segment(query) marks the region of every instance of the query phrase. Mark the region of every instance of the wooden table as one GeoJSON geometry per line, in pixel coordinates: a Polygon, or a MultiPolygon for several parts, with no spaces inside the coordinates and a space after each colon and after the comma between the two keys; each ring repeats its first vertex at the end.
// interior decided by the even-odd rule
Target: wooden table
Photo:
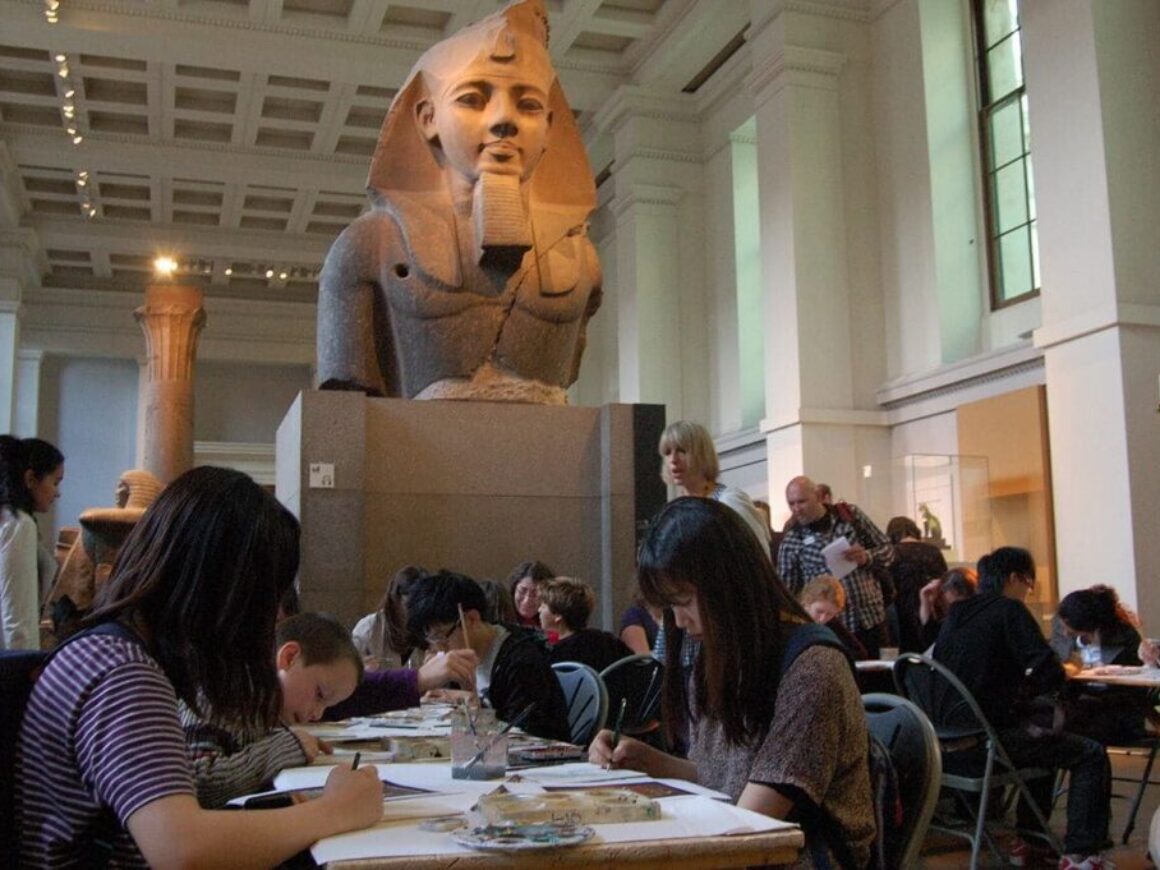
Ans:
{"type": "Polygon", "coordinates": [[[447,870],[465,868],[530,868],[553,867],[626,868],[640,870],[671,870],[675,868],[724,868],[768,865],[783,866],[793,864],[805,844],[800,828],[762,833],[697,838],[693,839],[598,843],[566,848],[518,853],[457,853],[444,855],[414,856],[333,862],[327,866],[344,870],[369,870],[373,868],[394,868],[412,870],[447,870]]]}

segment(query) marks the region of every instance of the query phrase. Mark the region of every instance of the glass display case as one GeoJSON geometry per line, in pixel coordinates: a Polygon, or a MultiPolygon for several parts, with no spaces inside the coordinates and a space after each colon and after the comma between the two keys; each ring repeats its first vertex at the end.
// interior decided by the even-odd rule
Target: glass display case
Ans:
{"type": "Polygon", "coordinates": [[[892,459],[888,464],[864,467],[858,504],[875,506],[874,518],[885,528],[886,521],[893,516],[909,516],[922,532],[923,540],[940,548],[949,564],[975,561],[992,549],[992,533],[988,462],[984,456],[912,454],[892,459]]]}

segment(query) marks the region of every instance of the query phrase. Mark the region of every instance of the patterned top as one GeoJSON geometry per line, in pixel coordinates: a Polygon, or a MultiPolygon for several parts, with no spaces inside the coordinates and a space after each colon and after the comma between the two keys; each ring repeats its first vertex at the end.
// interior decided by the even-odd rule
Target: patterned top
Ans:
{"type": "Polygon", "coordinates": [[[795,597],[811,578],[829,573],[822,551],[831,541],[844,535],[851,544],[859,544],[870,553],[871,562],[840,579],[849,600],[839,617],[844,625],[852,631],[871,628],[884,622],[886,617],[882,591],[872,570],[886,568],[894,561],[895,553],[887,538],[861,510],[853,505],[842,502],[835,506],[827,506],[825,516],[807,525],[794,525],[786,531],[778,553],[778,573],[795,597]]]}
{"type": "MultiPolygon", "coordinates": [[[[694,720],[689,757],[696,765],[700,784],[727,793],[735,803],[749,782],[775,787],[786,786],[799,790],[831,815],[843,832],[845,841],[862,867],[867,864],[876,830],[867,761],[868,734],[861,699],[848,662],[840,650],[816,645],[802,652],[783,676],[779,686],[774,716],[767,734],[754,745],[732,745],[726,741],[723,728],[718,723],[694,720]]],[[[794,867],[813,867],[810,849],[802,850],[794,867]]]]}
{"type": "Polygon", "coordinates": [[[137,642],[116,636],[100,635],[78,639],[63,649],[52,660],[35,685],[18,737],[16,767],[16,812],[22,832],[22,862],[31,867],[83,866],[102,816],[110,809],[116,818],[109,867],[145,867],[145,861],[124,826],[136,810],[167,796],[195,793],[178,716],[175,691],[155,660],[137,642]]]}
{"type": "Polygon", "coordinates": [[[283,726],[257,737],[224,729],[199,718],[187,705],[181,703],[179,709],[189,760],[195,776],[199,803],[205,808],[221,808],[231,799],[261,790],[283,769],[308,764],[306,754],[296,735],[287,727],[283,726]]]}

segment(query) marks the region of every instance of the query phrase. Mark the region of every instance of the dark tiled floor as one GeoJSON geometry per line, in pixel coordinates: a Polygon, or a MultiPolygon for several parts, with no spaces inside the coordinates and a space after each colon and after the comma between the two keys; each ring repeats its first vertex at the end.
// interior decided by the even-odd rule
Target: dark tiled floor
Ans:
{"type": "MultiPolygon", "coordinates": [[[[1137,818],[1135,828],[1126,846],[1120,846],[1106,854],[1119,870],[1139,870],[1155,867],[1147,856],[1147,839],[1152,817],[1160,805],[1160,760],[1152,772],[1153,785],[1146,790],[1137,818]]],[[[965,840],[932,834],[927,839],[920,866],[924,870],[944,870],[967,867],[970,859],[970,847],[965,840]]],[[[1144,761],[1138,757],[1126,757],[1112,754],[1113,772],[1115,776],[1134,777],[1137,781],[1142,773],[1144,761]]],[[[1118,844],[1127,817],[1130,801],[1113,798],[1111,836],[1118,844]]],[[[1066,794],[1058,802],[1051,820],[1053,829],[1062,836],[1066,815],[1066,794]]],[[[1000,863],[984,848],[981,867],[1007,867],[1005,862],[1000,863]]],[[[1118,794],[1131,794],[1135,784],[1114,783],[1114,792],[1118,794]]]]}

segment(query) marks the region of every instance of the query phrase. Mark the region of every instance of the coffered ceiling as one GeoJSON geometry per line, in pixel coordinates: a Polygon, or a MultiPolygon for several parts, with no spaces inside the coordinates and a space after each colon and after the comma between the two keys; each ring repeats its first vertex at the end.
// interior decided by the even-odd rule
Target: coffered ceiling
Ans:
{"type": "MultiPolygon", "coordinates": [[[[40,286],[139,292],[157,253],[172,253],[187,275],[200,275],[210,295],[292,301],[316,299],[318,269],[334,236],[365,207],[364,182],[382,118],[416,58],[432,43],[503,5],[495,0],[64,0],[0,0],[0,242],[11,274],[13,255],[24,259],[25,296],[40,286]]],[[[620,84],[631,83],[672,94],[691,88],[738,40],[748,21],[748,0],[548,0],[552,53],[581,128],[620,84]]]]}

